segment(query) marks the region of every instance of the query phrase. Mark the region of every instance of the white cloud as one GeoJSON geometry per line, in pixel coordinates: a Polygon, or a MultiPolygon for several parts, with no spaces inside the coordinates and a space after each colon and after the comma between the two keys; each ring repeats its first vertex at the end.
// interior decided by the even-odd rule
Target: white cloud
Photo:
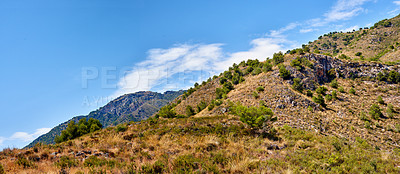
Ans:
{"type": "Polygon", "coordinates": [[[393,1],[393,3],[400,6],[400,1],[393,1]]]}
{"type": "Polygon", "coordinates": [[[308,29],[300,29],[299,32],[302,33],[308,33],[313,31],[315,30],[310,28],[308,29]]]}
{"type": "Polygon", "coordinates": [[[365,11],[365,9],[361,6],[366,2],[371,0],[339,0],[332,8],[331,10],[324,15],[326,18],[325,20],[328,22],[333,22],[341,20],[347,20],[351,18],[360,14],[360,13],[365,11]]]}
{"type": "MultiPolygon", "coordinates": [[[[117,97],[123,94],[144,91],[151,90],[156,86],[162,86],[158,91],[163,91],[175,89],[180,89],[192,86],[194,81],[202,81],[198,78],[192,79],[194,72],[199,72],[202,74],[207,74],[207,78],[211,75],[221,72],[225,70],[234,63],[239,63],[243,60],[252,59],[256,59],[265,60],[265,58],[270,56],[274,53],[285,48],[285,45],[294,43],[281,38],[262,37],[255,39],[250,42],[251,47],[250,50],[231,53],[226,52],[222,49],[223,44],[188,44],[176,45],[173,47],[166,49],[152,49],[148,51],[148,55],[145,61],[137,64],[119,81],[118,85],[119,89],[111,97],[117,97]],[[172,77],[177,75],[184,76],[180,78],[172,77]],[[176,80],[173,82],[170,80],[176,80]]],[[[288,27],[285,30],[292,28],[288,27]]]]}
{"type": "MultiPolygon", "coordinates": [[[[50,128],[38,128],[34,133],[30,134],[26,132],[16,132],[10,137],[6,140],[16,140],[26,142],[34,141],[33,140],[41,135],[42,135],[50,131],[52,129],[50,128]]],[[[5,140],[4,138],[3,141],[5,140]]]]}
{"type": "Polygon", "coordinates": [[[291,30],[299,26],[301,24],[297,23],[289,23],[288,25],[284,27],[279,29],[280,30],[273,30],[266,36],[275,37],[273,38],[281,37],[285,37],[281,35],[283,34],[283,33],[287,31],[291,30]]]}
{"type": "Polygon", "coordinates": [[[395,9],[392,10],[387,13],[388,14],[391,16],[395,16],[398,15],[398,14],[400,10],[400,6],[399,8],[400,4],[400,1],[393,1],[394,4],[397,5],[395,9]]]}

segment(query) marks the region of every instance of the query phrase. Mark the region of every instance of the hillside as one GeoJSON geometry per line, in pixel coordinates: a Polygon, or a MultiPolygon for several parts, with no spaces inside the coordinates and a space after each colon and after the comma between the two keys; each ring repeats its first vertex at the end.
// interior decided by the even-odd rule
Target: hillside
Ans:
{"type": "Polygon", "coordinates": [[[126,123],[132,121],[138,121],[146,119],[152,115],[160,109],[163,106],[167,104],[185,91],[168,91],[163,94],[154,92],[147,91],[145,92],[138,92],[121,96],[109,102],[109,103],[95,111],[90,112],[87,116],[77,116],[55,127],[49,132],[39,137],[29,144],[27,147],[33,147],[36,143],[53,144],[55,136],[60,135],[62,130],[66,128],[69,122],[73,121],[77,123],[80,119],[85,118],[93,118],[97,119],[101,122],[104,127],[114,126],[122,123],[126,123]]]}
{"type": "MultiPolygon", "coordinates": [[[[24,172],[29,173],[400,173],[400,65],[394,62],[400,59],[393,54],[392,63],[387,63],[386,54],[376,59],[368,57],[369,53],[362,53],[365,57],[338,56],[333,58],[328,48],[315,53],[313,44],[325,42],[331,36],[324,36],[300,49],[288,50],[287,54],[277,53],[270,59],[264,61],[248,60],[232,65],[229,69],[217,76],[212,77],[200,84],[196,84],[146,120],[126,123],[100,130],[66,142],[52,145],[40,145],[27,149],[6,149],[0,152],[0,162],[6,171],[12,173],[24,172]]],[[[398,26],[399,22],[397,17],[365,30],[377,32],[398,26]]],[[[384,51],[386,42],[379,42],[371,55],[384,51]]],[[[367,36],[346,44],[366,43],[367,36]]],[[[353,48],[342,47],[340,54],[357,50],[353,48]]],[[[396,32],[390,32],[386,38],[396,38],[396,32]]],[[[343,39],[333,43],[340,45],[343,39]]],[[[346,35],[352,33],[340,33],[346,35]]]]}
{"type": "Polygon", "coordinates": [[[367,60],[380,61],[386,63],[400,63],[400,36],[399,38],[400,30],[400,15],[390,19],[386,19],[378,22],[369,28],[367,27],[358,29],[351,32],[332,32],[319,37],[318,40],[309,43],[309,47],[313,53],[322,53],[333,56],[340,56],[344,58],[360,60],[367,60]]]}

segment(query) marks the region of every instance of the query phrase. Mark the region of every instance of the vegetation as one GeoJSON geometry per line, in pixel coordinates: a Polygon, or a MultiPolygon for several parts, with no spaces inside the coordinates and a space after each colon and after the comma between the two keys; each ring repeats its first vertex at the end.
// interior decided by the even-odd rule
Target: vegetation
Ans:
{"type": "Polygon", "coordinates": [[[316,89],[316,93],[318,94],[325,95],[325,94],[328,89],[324,86],[320,86],[316,89]]]}
{"type": "Polygon", "coordinates": [[[380,104],[385,104],[385,103],[380,95],[379,97],[378,95],[377,102],[380,104]]]}
{"type": "Polygon", "coordinates": [[[373,104],[370,108],[370,112],[369,112],[372,118],[376,120],[377,120],[384,115],[382,114],[380,108],[377,104],[373,104]]]}
{"type": "Polygon", "coordinates": [[[273,56],[273,61],[275,65],[277,65],[284,62],[284,56],[282,52],[277,52],[279,53],[274,53],[273,56]]]}
{"type": "Polygon", "coordinates": [[[239,103],[232,107],[232,114],[236,115],[240,117],[240,121],[247,124],[251,127],[255,129],[260,129],[264,127],[269,127],[272,125],[267,125],[272,121],[276,120],[276,118],[272,116],[274,115],[271,109],[264,106],[256,107],[248,107],[244,106],[239,103]]]}
{"type": "Polygon", "coordinates": [[[83,118],[79,120],[78,124],[74,124],[76,123],[73,121],[71,121],[66,129],[62,131],[60,136],[56,136],[55,141],[56,143],[60,143],[66,141],[71,140],[86,134],[89,133],[91,133],[101,129],[103,127],[99,120],[98,120],[91,118],[87,121],[86,118],[83,118]]]}
{"type": "Polygon", "coordinates": [[[355,95],[356,93],[355,89],[352,87],[351,89],[350,87],[349,93],[355,95]]]}
{"type": "Polygon", "coordinates": [[[294,78],[293,81],[292,88],[297,91],[302,92],[303,90],[303,84],[302,84],[300,79],[298,78],[294,78]]]}
{"type": "Polygon", "coordinates": [[[318,94],[316,98],[315,96],[312,98],[315,103],[319,104],[323,107],[326,107],[325,101],[322,95],[323,94],[318,94]]]}
{"type": "Polygon", "coordinates": [[[187,117],[189,117],[195,115],[195,113],[192,107],[193,106],[187,105],[186,108],[185,112],[187,117]]]}
{"type": "Polygon", "coordinates": [[[286,80],[290,78],[290,71],[287,70],[284,66],[280,66],[279,71],[280,74],[279,74],[281,78],[285,79],[286,80]]]}

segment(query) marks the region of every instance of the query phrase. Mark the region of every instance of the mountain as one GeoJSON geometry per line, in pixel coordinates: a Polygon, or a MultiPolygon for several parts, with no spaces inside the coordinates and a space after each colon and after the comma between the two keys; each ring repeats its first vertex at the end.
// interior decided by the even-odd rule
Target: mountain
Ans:
{"type": "MultiPolygon", "coordinates": [[[[207,173],[400,173],[400,67],[397,63],[400,58],[388,52],[377,59],[367,52],[363,52],[355,57],[350,54],[361,51],[349,44],[368,43],[368,36],[349,41],[345,47],[341,40],[330,40],[331,45],[342,45],[335,57],[328,49],[313,48],[315,43],[327,43],[328,36],[323,36],[299,49],[290,50],[285,54],[278,52],[272,58],[264,61],[250,60],[239,62],[220,74],[212,77],[200,84],[196,84],[147,119],[139,122],[120,124],[114,128],[109,127],[72,140],[54,145],[40,145],[27,149],[6,149],[0,152],[0,162],[7,172],[14,173],[22,172],[33,173],[207,173]]],[[[342,34],[349,35],[365,31],[367,36],[390,28],[395,32],[387,32],[387,38],[395,39],[399,23],[396,17],[379,23],[372,28],[342,34]]],[[[374,53],[380,53],[387,48],[386,42],[374,43],[377,49],[374,53]]]]}
{"type": "Polygon", "coordinates": [[[146,119],[152,115],[160,109],[163,106],[167,104],[185,91],[168,91],[162,94],[161,93],[146,91],[138,92],[130,94],[126,94],[119,97],[109,102],[109,103],[95,111],[90,112],[87,116],[77,116],[55,127],[45,134],[40,136],[28,145],[25,147],[32,147],[38,143],[50,144],[54,144],[54,140],[55,136],[60,135],[62,130],[66,128],[69,122],[73,121],[76,123],[83,118],[93,118],[97,119],[102,123],[103,127],[115,126],[121,123],[124,123],[132,121],[136,122],[141,120],[146,119]]]}

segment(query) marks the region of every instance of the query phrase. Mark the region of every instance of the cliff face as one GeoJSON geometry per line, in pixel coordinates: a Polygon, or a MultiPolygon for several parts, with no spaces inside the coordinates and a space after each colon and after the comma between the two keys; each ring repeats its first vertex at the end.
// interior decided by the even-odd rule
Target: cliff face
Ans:
{"type": "MultiPolygon", "coordinates": [[[[399,72],[400,72],[400,69],[398,65],[387,65],[379,63],[373,62],[352,62],[324,55],[312,54],[307,54],[300,57],[301,58],[305,58],[313,63],[313,68],[305,68],[301,70],[298,70],[294,67],[288,65],[287,69],[291,72],[293,78],[297,78],[301,79],[306,89],[314,90],[316,88],[316,84],[322,84],[327,83],[336,78],[353,79],[355,78],[372,79],[377,77],[379,73],[388,72],[393,70],[399,72]]],[[[279,75],[278,70],[274,74],[279,75]]]]}
{"type": "Polygon", "coordinates": [[[83,118],[93,118],[97,119],[102,123],[104,127],[114,126],[118,124],[133,121],[138,121],[149,118],[163,106],[167,104],[185,91],[168,91],[162,94],[154,92],[147,91],[139,92],[130,94],[126,94],[115,99],[104,106],[95,111],[90,112],[87,116],[77,116],[55,127],[49,132],[39,137],[32,142],[26,147],[33,147],[36,143],[53,144],[55,136],[60,135],[62,130],[66,128],[69,122],[74,121],[76,122],[83,118]]]}

